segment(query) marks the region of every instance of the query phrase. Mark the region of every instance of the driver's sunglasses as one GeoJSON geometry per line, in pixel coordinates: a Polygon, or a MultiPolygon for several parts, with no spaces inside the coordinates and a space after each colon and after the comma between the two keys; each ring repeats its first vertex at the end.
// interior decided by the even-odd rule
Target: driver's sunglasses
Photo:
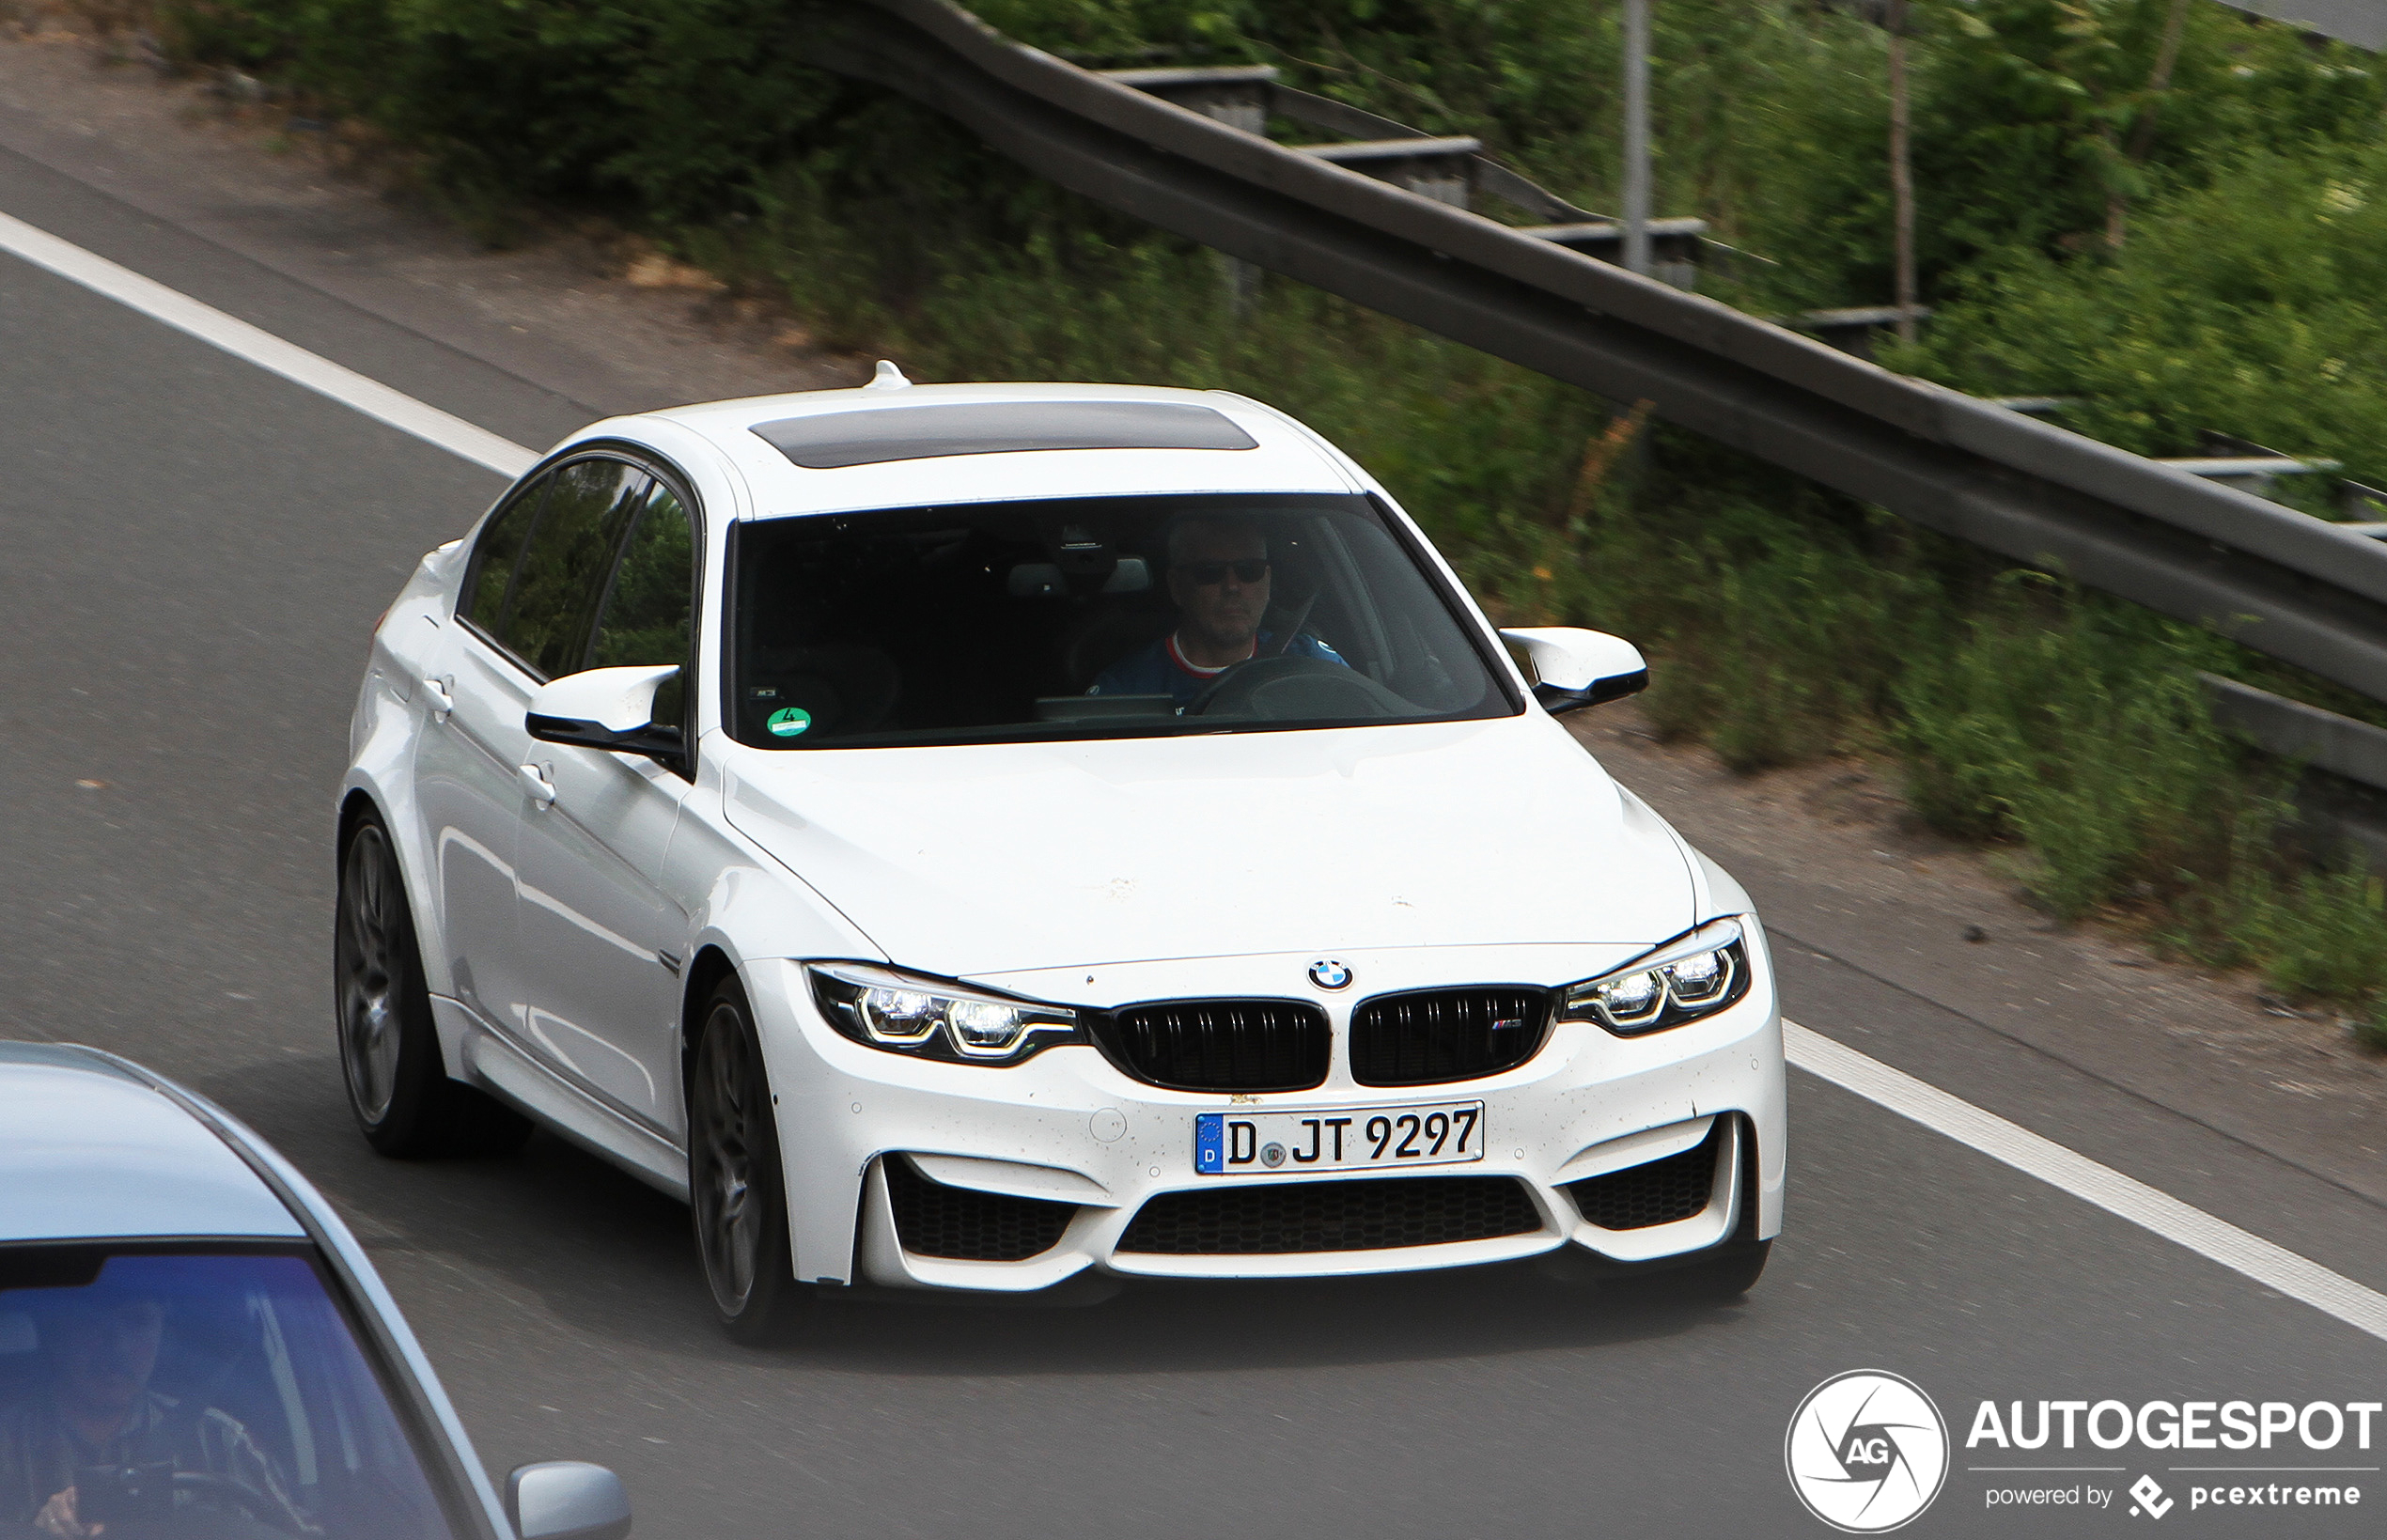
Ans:
{"type": "Polygon", "coordinates": [[[1248,585],[1257,583],[1268,577],[1272,562],[1262,558],[1230,561],[1203,561],[1179,564],[1178,570],[1195,585],[1211,586],[1221,584],[1230,569],[1238,583],[1248,585]]]}

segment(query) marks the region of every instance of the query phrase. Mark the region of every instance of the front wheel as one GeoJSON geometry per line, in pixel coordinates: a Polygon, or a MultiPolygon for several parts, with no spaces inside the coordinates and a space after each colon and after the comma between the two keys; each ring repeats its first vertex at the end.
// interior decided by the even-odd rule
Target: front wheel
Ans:
{"type": "Polygon", "coordinates": [[[342,857],[335,914],[335,1026],[351,1105],[366,1139],[382,1155],[402,1158],[508,1154],[520,1147],[530,1131],[528,1121],[474,1088],[449,1079],[443,1063],[404,880],[386,830],[377,814],[367,813],[352,831],[342,857]]]}
{"type": "Polygon", "coordinates": [[[792,1322],[802,1303],[792,1267],[774,1105],[744,994],[734,977],[724,981],[710,1000],[694,1056],[690,1094],[690,1182],[694,1238],[718,1316],[734,1339],[748,1344],[767,1343],[792,1322]]]}

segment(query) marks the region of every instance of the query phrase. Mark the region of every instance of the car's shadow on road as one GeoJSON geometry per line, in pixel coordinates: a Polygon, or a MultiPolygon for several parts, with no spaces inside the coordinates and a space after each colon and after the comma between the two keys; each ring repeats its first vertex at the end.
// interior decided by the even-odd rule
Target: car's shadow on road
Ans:
{"type": "MultiPolygon", "coordinates": [[[[898,1294],[819,1299],[779,1344],[757,1349],[731,1343],[714,1323],[689,1237],[687,1208],[580,1149],[543,1132],[512,1159],[410,1162],[379,1159],[361,1141],[342,1102],[335,1057],[305,1055],[200,1086],[274,1142],[333,1198],[370,1250],[395,1273],[416,1258],[481,1277],[589,1339],[683,1358],[905,1376],[1016,1376],[1316,1366],[1483,1357],[1664,1338],[1763,1309],[1763,1284],[1754,1303],[1719,1305],[1693,1299],[1662,1277],[1596,1286],[1550,1279],[1530,1263],[1446,1273],[1299,1282],[1131,1283],[1115,1298],[1084,1306],[981,1305],[898,1294]]],[[[436,1335],[437,1320],[417,1319],[418,1330],[436,1335]]]]}
{"type": "Polygon", "coordinates": [[[940,1302],[821,1304],[782,1350],[825,1367],[905,1376],[1025,1376],[1312,1367],[1492,1357],[1666,1338],[1747,1309],[1693,1302],[1649,1281],[1593,1287],[1550,1282],[1522,1266],[1441,1273],[1318,1281],[1136,1283],[1103,1303],[1076,1308],[986,1308],[940,1302]]]}

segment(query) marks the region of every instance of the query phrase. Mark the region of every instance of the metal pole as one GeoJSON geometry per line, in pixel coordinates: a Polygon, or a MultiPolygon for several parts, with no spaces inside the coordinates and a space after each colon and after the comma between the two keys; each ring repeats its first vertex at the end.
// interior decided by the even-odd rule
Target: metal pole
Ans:
{"type": "Polygon", "coordinates": [[[1648,228],[1650,191],[1648,109],[1649,0],[1625,0],[1624,23],[1625,126],[1623,216],[1625,265],[1633,272],[1647,275],[1651,270],[1648,228]]]}
{"type": "Polygon", "coordinates": [[[1912,345],[1918,336],[1914,198],[1911,176],[1911,117],[1907,44],[1908,0],[1890,0],[1886,10],[1891,93],[1890,151],[1894,213],[1894,280],[1897,316],[1896,333],[1901,342],[1912,345]]]}

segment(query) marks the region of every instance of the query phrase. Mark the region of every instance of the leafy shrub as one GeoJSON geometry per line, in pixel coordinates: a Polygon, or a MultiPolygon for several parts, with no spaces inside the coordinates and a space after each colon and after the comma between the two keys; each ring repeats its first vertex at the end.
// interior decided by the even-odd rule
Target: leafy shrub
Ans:
{"type": "Polygon", "coordinates": [[[2337,457],[2354,477],[2374,485],[2387,475],[2387,322],[2377,303],[2387,280],[2387,146],[2340,155],[2296,159],[2263,151],[2217,171],[2208,184],[2160,200],[2137,215],[2126,248],[2106,257],[2057,261],[2035,252],[2008,252],[1967,279],[1961,300],[1942,310],[1915,366],[1925,374],[1983,393],[2050,394],[2082,398],[2066,419],[2092,435],[2143,453],[2194,453],[2200,428],[2220,428],[2286,451],[2337,457]]]}
{"type": "Polygon", "coordinates": [[[164,0],[160,25],[180,55],[260,71],[378,127],[427,159],[432,182],[470,204],[487,206],[531,197],[616,199],[661,221],[713,218],[738,206],[758,167],[782,162],[829,121],[850,87],[803,65],[787,6],[771,0],[164,0]]]}

